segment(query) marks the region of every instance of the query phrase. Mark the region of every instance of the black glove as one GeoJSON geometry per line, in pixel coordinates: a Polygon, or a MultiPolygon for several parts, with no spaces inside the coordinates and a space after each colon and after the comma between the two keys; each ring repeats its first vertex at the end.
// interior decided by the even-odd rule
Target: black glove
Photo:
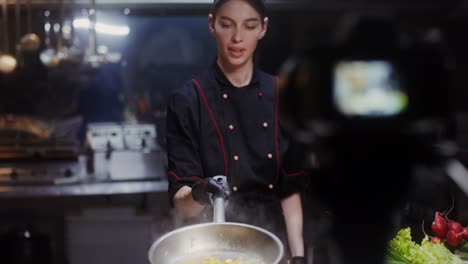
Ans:
{"type": "Polygon", "coordinates": [[[226,180],[225,181],[225,176],[216,176],[214,177],[208,177],[196,183],[192,187],[192,196],[194,200],[204,205],[208,205],[212,203],[212,196],[221,196],[227,200],[231,194],[231,190],[226,180]]]}
{"type": "Polygon", "coordinates": [[[306,261],[305,257],[296,256],[292,258],[290,263],[293,264],[305,264],[306,262],[306,261]]]}

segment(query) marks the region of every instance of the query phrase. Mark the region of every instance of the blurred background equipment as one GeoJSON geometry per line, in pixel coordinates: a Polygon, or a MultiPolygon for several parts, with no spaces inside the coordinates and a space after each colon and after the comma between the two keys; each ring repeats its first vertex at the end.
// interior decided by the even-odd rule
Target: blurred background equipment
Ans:
{"type": "MultiPolygon", "coordinates": [[[[423,180],[419,177],[415,185],[414,171],[422,166],[438,175],[435,168],[443,168],[452,162],[457,153],[450,131],[450,119],[449,94],[451,90],[450,75],[453,63],[442,38],[431,41],[406,33],[391,17],[351,15],[346,17],[329,40],[310,47],[304,54],[293,57],[284,65],[280,81],[283,98],[282,113],[289,131],[308,148],[305,161],[311,169],[312,181],[308,195],[320,200],[329,208],[333,223],[329,236],[334,246],[326,263],[383,263],[389,240],[399,226],[417,224],[421,231],[421,218],[416,222],[405,222],[404,206],[417,200],[409,200],[409,193],[425,186],[431,186],[436,178],[431,178],[431,174],[425,173],[423,180]]],[[[455,176],[467,182],[466,172],[455,176]]],[[[440,189],[439,194],[443,196],[447,190],[440,189]]],[[[446,179],[449,171],[443,169],[446,179]]],[[[320,241],[315,241],[320,249],[320,241]]],[[[433,194],[432,200],[438,196],[433,194]]]]}
{"type": "Polygon", "coordinates": [[[44,10],[44,15],[45,23],[44,21],[45,41],[45,45],[46,49],[42,50],[40,53],[40,59],[44,66],[49,67],[54,67],[58,65],[60,61],[56,53],[57,53],[56,49],[53,47],[51,37],[51,31],[53,30],[53,26],[50,20],[51,11],[50,10],[46,10],[45,12],[44,10]]]}
{"type": "Polygon", "coordinates": [[[163,152],[156,140],[157,136],[155,124],[127,124],[103,123],[89,123],[86,135],[88,147],[87,156],[89,160],[88,167],[88,171],[93,173],[97,177],[107,180],[115,181],[134,180],[162,180],[166,174],[165,170],[167,162],[165,152],[163,152]]]}
{"type": "Polygon", "coordinates": [[[27,7],[27,34],[21,37],[19,44],[19,48],[21,52],[25,53],[29,53],[36,52],[40,47],[40,37],[35,33],[33,33],[32,28],[32,22],[31,5],[31,1],[33,0],[27,0],[26,9],[27,7]]]}
{"type": "Polygon", "coordinates": [[[8,21],[8,10],[7,0],[3,0],[2,3],[2,19],[3,29],[2,33],[3,43],[3,51],[0,50],[0,72],[4,74],[8,74],[14,71],[16,67],[17,63],[15,56],[12,55],[8,52],[10,52],[9,47],[9,40],[8,36],[9,32],[8,21]]]}
{"type": "Polygon", "coordinates": [[[42,120],[28,116],[16,115],[0,115],[0,185],[47,185],[76,183],[82,180],[85,174],[85,167],[83,161],[79,158],[80,152],[79,143],[76,138],[82,119],[78,118],[63,120],[58,123],[47,123],[42,120]]]}

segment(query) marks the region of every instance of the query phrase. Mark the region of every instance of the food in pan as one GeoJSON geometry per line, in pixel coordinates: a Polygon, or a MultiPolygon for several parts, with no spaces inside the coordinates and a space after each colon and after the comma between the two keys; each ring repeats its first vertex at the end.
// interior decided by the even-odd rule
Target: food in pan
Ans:
{"type": "Polygon", "coordinates": [[[231,259],[220,260],[219,258],[211,257],[204,257],[200,259],[196,259],[188,260],[183,264],[265,264],[264,262],[257,258],[253,258],[245,259],[241,258],[231,259]]]}
{"type": "Polygon", "coordinates": [[[211,252],[203,251],[199,252],[195,252],[178,256],[174,258],[171,264],[271,264],[265,262],[263,258],[259,254],[252,252],[244,252],[228,250],[224,250],[218,251],[214,250],[211,252]]]}

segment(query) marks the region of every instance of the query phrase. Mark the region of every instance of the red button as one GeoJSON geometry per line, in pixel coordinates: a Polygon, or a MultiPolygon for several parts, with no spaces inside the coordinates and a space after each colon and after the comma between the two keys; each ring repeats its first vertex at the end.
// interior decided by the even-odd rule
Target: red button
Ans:
{"type": "Polygon", "coordinates": [[[258,94],[259,97],[262,97],[263,95],[262,91],[261,93],[260,91],[258,94]]]}

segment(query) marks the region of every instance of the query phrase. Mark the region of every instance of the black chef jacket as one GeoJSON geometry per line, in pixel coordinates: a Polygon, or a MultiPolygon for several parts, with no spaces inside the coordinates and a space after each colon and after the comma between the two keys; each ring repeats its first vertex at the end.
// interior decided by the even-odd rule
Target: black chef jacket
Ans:
{"type": "MultiPolygon", "coordinates": [[[[284,161],[288,152],[289,141],[285,133],[281,128],[278,112],[278,94],[275,77],[255,68],[251,81],[247,86],[239,88],[232,85],[216,63],[198,76],[187,82],[170,97],[167,115],[167,143],[169,174],[169,197],[171,202],[174,195],[182,186],[190,186],[205,177],[212,177],[218,175],[226,175],[233,192],[228,204],[234,202],[239,197],[246,197],[250,204],[272,200],[279,204],[280,199],[301,190],[303,172],[296,163],[284,161]]],[[[248,222],[248,216],[239,221],[248,222]]],[[[280,210],[276,217],[282,218],[280,210]]],[[[226,215],[230,211],[226,207],[226,215]]],[[[289,157],[288,161],[295,161],[289,157]]]]}

